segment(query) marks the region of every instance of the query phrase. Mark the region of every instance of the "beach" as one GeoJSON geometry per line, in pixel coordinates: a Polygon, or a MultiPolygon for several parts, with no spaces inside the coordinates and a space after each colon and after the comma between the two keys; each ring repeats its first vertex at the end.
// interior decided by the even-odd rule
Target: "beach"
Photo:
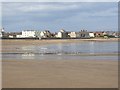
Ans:
{"type": "Polygon", "coordinates": [[[119,38],[110,38],[106,39],[100,38],[94,38],[92,39],[52,39],[46,40],[48,39],[44,40],[45,39],[41,40],[30,40],[24,39],[26,40],[20,39],[22,40],[18,39],[19,40],[15,39],[16,40],[12,39],[14,40],[10,39],[7,39],[1,40],[4,45],[6,44],[7,46],[9,44],[10,45],[14,43],[14,45],[19,44],[17,45],[22,45],[22,44],[27,45],[31,44],[32,45],[36,44],[34,45],[45,44],[58,43],[65,43],[78,42],[92,41],[97,41],[102,42],[106,41],[105,42],[109,41],[107,42],[115,41],[119,41],[119,38]]]}
{"type": "Polygon", "coordinates": [[[1,5],[1,16],[0,39],[0,57],[2,69],[2,88],[5,89],[30,88],[34,89],[35,88],[41,89],[53,88],[55,89],[60,88],[62,89],[71,88],[74,90],[74,88],[87,89],[94,89],[92,90],[99,89],[118,89],[118,65],[120,53],[119,48],[120,37],[119,24],[119,3],[115,2],[108,2],[108,0],[97,1],[93,0],[89,1],[89,0],[82,1],[76,0],[49,0],[51,1],[45,0],[32,0],[28,2],[28,0],[18,0],[18,2],[14,0],[2,0],[1,5]]]}
{"type": "Polygon", "coordinates": [[[60,39],[56,40],[58,39],[55,39],[51,40],[53,39],[49,40],[16,40],[18,39],[14,40],[8,40],[10,39],[1,40],[2,46],[2,52],[19,52],[17,51],[21,52],[19,49],[19,47],[25,46],[29,45],[27,46],[32,45],[30,46],[34,45],[37,46],[46,45],[53,44],[66,43],[64,44],[69,43],[74,43],[89,42],[117,42],[120,40],[118,38],[114,38],[106,39],[96,38],[98,39],[60,39]]]}
{"type": "Polygon", "coordinates": [[[70,60],[72,61],[64,60],[59,61],[53,60],[45,60],[41,61],[37,60],[3,60],[2,65],[2,81],[3,88],[117,88],[118,86],[118,68],[117,61],[98,61],[92,60],[94,61],[84,60],[70,60]]]}
{"type": "MultiPolygon", "coordinates": [[[[97,59],[99,60],[85,60],[77,58],[76,58],[73,60],[70,59],[70,57],[66,58],[68,59],[64,59],[56,60],[55,58],[53,59],[45,59],[43,58],[42,60],[38,59],[16,59],[14,58],[7,60],[3,58],[2,61],[2,87],[5,88],[117,88],[118,86],[118,61],[113,59],[114,60],[100,60],[100,58],[97,59]]],[[[85,39],[87,40],[39,40],[41,41],[35,40],[2,40],[2,53],[11,53],[20,51],[18,47],[30,45],[40,46],[49,44],[58,43],[73,43],[73,42],[77,43],[87,41],[87,42],[92,40],[93,41],[98,41],[102,42],[107,41],[117,41],[117,39],[102,40],[100,39],[95,40],[93,39],[89,40],[85,39]]]]}

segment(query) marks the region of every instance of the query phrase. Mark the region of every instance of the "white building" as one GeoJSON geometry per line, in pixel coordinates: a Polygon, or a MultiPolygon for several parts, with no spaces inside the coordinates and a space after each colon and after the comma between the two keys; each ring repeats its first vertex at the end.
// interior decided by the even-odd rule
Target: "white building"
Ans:
{"type": "Polygon", "coordinates": [[[23,38],[23,36],[21,35],[16,35],[17,38],[23,38]]]}
{"type": "Polygon", "coordinates": [[[56,37],[59,38],[67,38],[67,34],[65,30],[61,29],[57,34],[56,37]]]}
{"type": "Polygon", "coordinates": [[[2,37],[2,33],[0,29],[0,39],[2,37]]]}
{"type": "Polygon", "coordinates": [[[77,33],[75,32],[70,32],[68,35],[72,38],[76,38],[77,37],[77,33]]]}
{"type": "Polygon", "coordinates": [[[24,30],[26,31],[22,31],[22,36],[25,37],[35,37],[35,30],[24,30]]]}
{"type": "Polygon", "coordinates": [[[0,38],[3,36],[4,28],[3,28],[1,29],[0,30],[0,38]]]}
{"type": "Polygon", "coordinates": [[[89,38],[89,33],[87,32],[71,32],[68,34],[70,37],[71,38],[89,38]]]}
{"type": "Polygon", "coordinates": [[[50,38],[51,36],[51,32],[47,30],[43,31],[36,31],[35,35],[37,36],[35,37],[42,38],[50,38]]]}
{"type": "Polygon", "coordinates": [[[57,36],[58,38],[62,38],[63,37],[62,32],[58,32],[57,36]]]}
{"type": "Polygon", "coordinates": [[[13,35],[10,35],[7,37],[12,38],[13,38],[13,35]]]}
{"type": "Polygon", "coordinates": [[[90,38],[94,38],[95,36],[93,32],[90,32],[89,34],[90,38]]]}
{"type": "Polygon", "coordinates": [[[22,30],[22,35],[18,35],[15,37],[20,38],[27,38],[34,37],[32,38],[36,37],[35,34],[35,30],[24,30],[23,32],[22,30]]]}

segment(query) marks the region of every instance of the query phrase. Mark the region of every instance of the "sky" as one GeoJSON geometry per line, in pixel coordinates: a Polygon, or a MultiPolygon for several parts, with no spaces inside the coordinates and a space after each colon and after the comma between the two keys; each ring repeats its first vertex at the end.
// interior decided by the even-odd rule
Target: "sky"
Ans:
{"type": "Polygon", "coordinates": [[[6,28],[5,29],[5,31],[11,32],[15,32],[25,30],[38,30],[42,31],[45,30],[49,30],[52,32],[57,32],[61,29],[65,29],[67,31],[79,31],[83,29],[90,31],[117,31],[118,25],[118,3],[116,2],[3,2],[2,5],[2,27],[6,28]]]}

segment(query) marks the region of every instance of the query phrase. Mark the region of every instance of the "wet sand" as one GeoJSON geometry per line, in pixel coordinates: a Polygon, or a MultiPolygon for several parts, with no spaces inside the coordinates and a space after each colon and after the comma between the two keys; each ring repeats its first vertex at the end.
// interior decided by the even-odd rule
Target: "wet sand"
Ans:
{"type": "Polygon", "coordinates": [[[92,42],[90,41],[99,42],[109,42],[113,41],[111,42],[116,41],[114,42],[118,41],[118,38],[112,38],[108,39],[67,39],[59,40],[61,39],[57,40],[56,39],[54,40],[1,40],[2,46],[2,51],[3,53],[8,52],[16,52],[17,53],[22,52],[19,47],[24,47],[22,46],[31,45],[29,46],[33,45],[37,46],[51,44],[67,43],[73,43],[88,42],[92,42]]]}
{"type": "MultiPolygon", "coordinates": [[[[77,60],[79,59],[73,60],[54,60],[56,59],[50,60],[17,60],[14,58],[10,60],[2,60],[2,87],[5,88],[114,88],[118,87],[118,64],[117,60],[77,60]]],[[[64,43],[81,42],[81,40],[36,40],[2,40],[2,53],[5,52],[15,52],[18,50],[19,52],[19,47],[26,45],[41,45],[57,43],[64,43]]],[[[101,40],[99,41],[104,41],[102,40],[101,40]]],[[[114,40],[112,41],[117,41],[115,40],[114,40]]]]}
{"type": "Polygon", "coordinates": [[[2,67],[3,72],[2,74],[3,78],[2,85],[3,83],[3,88],[114,88],[118,87],[118,65],[117,61],[105,60],[64,60],[40,60],[3,60],[2,67]]]}
{"type": "Polygon", "coordinates": [[[16,45],[16,44],[20,45],[24,44],[25,45],[35,45],[46,44],[59,43],[70,43],[74,42],[72,43],[77,42],[90,41],[97,41],[102,42],[106,41],[104,42],[109,41],[113,41],[111,42],[116,41],[120,40],[118,39],[120,38],[112,38],[106,39],[96,38],[94,39],[58,39],[44,40],[15,40],[9,39],[11,40],[7,39],[1,40],[4,45],[9,45],[13,44],[16,45]]]}

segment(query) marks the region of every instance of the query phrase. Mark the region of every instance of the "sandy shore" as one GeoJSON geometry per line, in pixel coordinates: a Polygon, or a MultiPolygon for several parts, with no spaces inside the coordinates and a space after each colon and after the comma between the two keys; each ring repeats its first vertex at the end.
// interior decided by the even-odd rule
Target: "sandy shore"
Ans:
{"type": "Polygon", "coordinates": [[[23,44],[26,45],[31,45],[29,44],[33,45],[37,45],[46,44],[59,43],[72,43],[77,42],[90,41],[99,41],[103,42],[106,41],[104,42],[109,41],[117,41],[120,39],[116,38],[103,39],[97,38],[99,39],[61,39],[55,40],[57,39],[49,40],[1,40],[2,44],[6,45],[10,45],[14,43],[14,45],[18,44],[19,45],[23,44]]]}
{"type": "Polygon", "coordinates": [[[50,60],[9,60],[3,60],[2,66],[3,74],[2,72],[3,77],[2,80],[3,78],[2,85],[3,83],[3,88],[114,88],[118,87],[118,68],[117,61],[113,61],[107,60],[109,61],[91,60],[50,60]]]}
{"type": "Polygon", "coordinates": [[[90,42],[88,41],[92,42],[90,41],[97,42],[109,42],[113,41],[111,42],[116,41],[114,42],[118,41],[118,38],[112,38],[108,39],[70,39],[56,40],[1,40],[2,45],[1,43],[2,47],[2,52],[19,52],[17,53],[22,52],[19,47],[23,47],[27,45],[31,45],[29,46],[33,45],[37,46],[42,45],[52,44],[67,43],[75,43],[86,42],[90,42]]]}
{"type": "MultiPolygon", "coordinates": [[[[14,58],[10,60],[2,60],[2,84],[3,88],[114,88],[118,87],[118,64],[117,60],[79,60],[77,57],[76,60],[54,60],[56,59],[50,60],[15,60],[15,58],[14,58]]],[[[83,39],[81,40],[2,40],[2,53],[6,53],[11,52],[11,53],[20,51],[19,47],[25,46],[28,45],[33,45],[37,46],[38,45],[42,45],[58,43],[69,43],[89,41],[116,41],[119,39],[83,39]]]]}

